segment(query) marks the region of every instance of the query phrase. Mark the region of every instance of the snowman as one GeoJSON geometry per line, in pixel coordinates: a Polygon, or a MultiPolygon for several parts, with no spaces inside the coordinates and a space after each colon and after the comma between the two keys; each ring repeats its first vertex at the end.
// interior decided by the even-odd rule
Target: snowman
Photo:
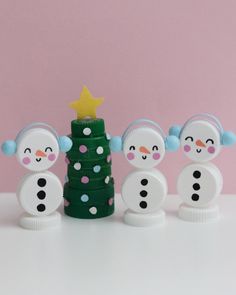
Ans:
{"type": "Polygon", "coordinates": [[[60,214],[56,211],[63,199],[63,188],[61,183],[57,176],[47,170],[54,165],[59,155],[59,151],[68,152],[72,146],[71,140],[65,136],[59,137],[54,129],[49,125],[42,123],[32,123],[21,130],[14,141],[10,140],[6,141],[2,144],[2,150],[4,154],[9,156],[15,154],[17,159],[20,164],[30,171],[30,173],[24,176],[18,185],[17,194],[18,201],[25,212],[20,219],[20,225],[25,228],[37,230],[59,225],[61,217],[60,214]]]}
{"type": "Polygon", "coordinates": [[[179,145],[179,139],[175,136],[170,136],[166,137],[159,125],[154,122],[147,119],[140,119],[131,123],[126,130],[122,137],[113,137],[110,142],[111,150],[115,152],[122,150],[127,161],[136,169],[127,176],[123,182],[121,194],[124,202],[128,208],[124,215],[124,219],[125,223],[135,226],[148,226],[160,224],[163,224],[165,220],[165,213],[161,208],[167,194],[167,182],[165,177],[161,172],[154,168],[156,166],[163,160],[166,150],[173,151],[177,149],[179,145]]]}
{"type": "Polygon", "coordinates": [[[170,128],[169,134],[178,136],[180,138],[180,142],[183,152],[193,163],[186,166],[179,175],[177,182],[177,190],[179,195],[183,202],[179,208],[179,217],[184,220],[195,222],[206,222],[217,219],[219,215],[219,209],[216,201],[222,191],[223,183],[223,179],[220,171],[215,165],[210,162],[212,160],[220,153],[222,146],[229,146],[235,143],[236,137],[234,133],[228,131],[224,131],[220,121],[212,115],[208,114],[201,114],[191,117],[182,127],[178,126],[174,126],[170,128]]]}

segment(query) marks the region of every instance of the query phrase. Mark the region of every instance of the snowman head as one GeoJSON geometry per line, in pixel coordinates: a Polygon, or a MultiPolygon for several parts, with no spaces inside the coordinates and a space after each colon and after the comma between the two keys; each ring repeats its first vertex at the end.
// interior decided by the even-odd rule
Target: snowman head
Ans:
{"type": "Polygon", "coordinates": [[[160,163],[164,157],[166,150],[173,151],[178,149],[179,143],[179,139],[175,136],[170,136],[166,137],[159,125],[154,122],[147,119],[140,119],[131,123],[128,127],[124,133],[122,137],[113,137],[110,142],[110,146],[112,151],[120,151],[122,150],[126,158],[130,164],[137,168],[144,169],[149,169],[154,167],[160,163]]]}
{"type": "Polygon", "coordinates": [[[180,143],[183,151],[186,156],[195,162],[206,162],[211,160],[217,156],[221,150],[223,144],[229,146],[236,142],[236,137],[234,133],[228,131],[224,131],[222,126],[220,122],[217,118],[212,115],[208,114],[200,114],[192,117],[183,125],[183,127],[178,126],[174,126],[170,128],[170,134],[174,134],[180,138],[180,143]]]}
{"type": "Polygon", "coordinates": [[[3,153],[9,156],[15,154],[20,164],[31,171],[43,171],[48,169],[54,164],[58,157],[60,150],[64,152],[68,151],[72,146],[71,139],[65,136],[59,137],[54,129],[50,126],[46,124],[42,123],[34,123],[27,126],[21,130],[14,141],[7,141],[2,144],[2,149],[3,153]]]}

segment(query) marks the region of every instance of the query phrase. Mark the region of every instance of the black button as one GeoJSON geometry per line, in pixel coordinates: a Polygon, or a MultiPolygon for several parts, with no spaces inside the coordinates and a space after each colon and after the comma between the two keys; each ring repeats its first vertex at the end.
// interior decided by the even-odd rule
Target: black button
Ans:
{"type": "Polygon", "coordinates": [[[38,180],[38,186],[43,187],[46,185],[46,179],[42,178],[41,178],[39,179],[38,180]]]}
{"type": "Polygon", "coordinates": [[[41,200],[45,199],[46,195],[45,191],[42,190],[37,193],[37,197],[41,200]]]}
{"type": "Polygon", "coordinates": [[[146,197],[148,193],[146,192],[148,191],[142,190],[140,193],[141,198],[142,197],[146,197]]]}
{"type": "Polygon", "coordinates": [[[201,177],[201,172],[197,170],[193,172],[193,177],[197,179],[201,177]]]}
{"type": "Polygon", "coordinates": [[[40,212],[46,211],[45,210],[46,208],[44,204],[40,204],[37,206],[37,210],[40,212]]]}
{"type": "Polygon", "coordinates": [[[192,197],[193,202],[194,201],[198,201],[199,199],[199,195],[197,194],[193,194],[192,197]]]}
{"type": "Polygon", "coordinates": [[[141,182],[142,185],[145,186],[148,184],[148,180],[146,179],[142,179],[141,182]]]}
{"type": "Polygon", "coordinates": [[[200,185],[198,183],[194,183],[193,185],[193,189],[197,191],[198,190],[200,189],[200,185]]]}
{"type": "Polygon", "coordinates": [[[139,204],[142,209],[148,208],[147,207],[147,202],[143,201],[141,201],[140,204],[139,204]]]}

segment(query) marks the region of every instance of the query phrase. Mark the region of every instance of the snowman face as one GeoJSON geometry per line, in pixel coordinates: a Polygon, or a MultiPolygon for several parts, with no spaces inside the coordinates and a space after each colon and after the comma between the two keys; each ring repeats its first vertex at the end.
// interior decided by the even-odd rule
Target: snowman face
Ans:
{"type": "Polygon", "coordinates": [[[23,166],[32,171],[42,171],[46,170],[52,166],[55,162],[58,157],[59,153],[59,147],[58,142],[54,134],[49,131],[45,129],[39,128],[35,128],[27,131],[20,137],[17,143],[17,159],[23,166]]]}
{"type": "Polygon", "coordinates": [[[220,137],[220,133],[214,125],[209,122],[205,121],[193,121],[184,128],[180,138],[181,145],[184,153],[187,157],[196,162],[205,162],[211,160],[217,156],[221,149],[220,137]]]}
{"type": "Polygon", "coordinates": [[[130,164],[138,168],[145,169],[153,168],[154,167],[161,162],[165,154],[165,144],[162,135],[155,130],[150,128],[145,127],[141,127],[133,130],[126,136],[123,147],[123,151],[126,157],[130,164]]]}

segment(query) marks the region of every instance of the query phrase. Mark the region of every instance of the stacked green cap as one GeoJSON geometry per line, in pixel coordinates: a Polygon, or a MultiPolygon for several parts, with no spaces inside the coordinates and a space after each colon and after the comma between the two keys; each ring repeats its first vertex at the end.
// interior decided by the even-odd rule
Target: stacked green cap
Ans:
{"type": "Polygon", "coordinates": [[[96,118],[94,119],[87,119],[73,120],[71,123],[71,138],[73,142],[73,147],[67,154],[66,160],[68,164],[67,171],[67,181],[64,186],[64,210],[67,215],[78,218],[90,219],[99,218],[111,215],[114,211],[114,180],[112,176],[111,165],[111,155],[109,145],[110,136],[105,133],[104,120],[96,118]]]}

